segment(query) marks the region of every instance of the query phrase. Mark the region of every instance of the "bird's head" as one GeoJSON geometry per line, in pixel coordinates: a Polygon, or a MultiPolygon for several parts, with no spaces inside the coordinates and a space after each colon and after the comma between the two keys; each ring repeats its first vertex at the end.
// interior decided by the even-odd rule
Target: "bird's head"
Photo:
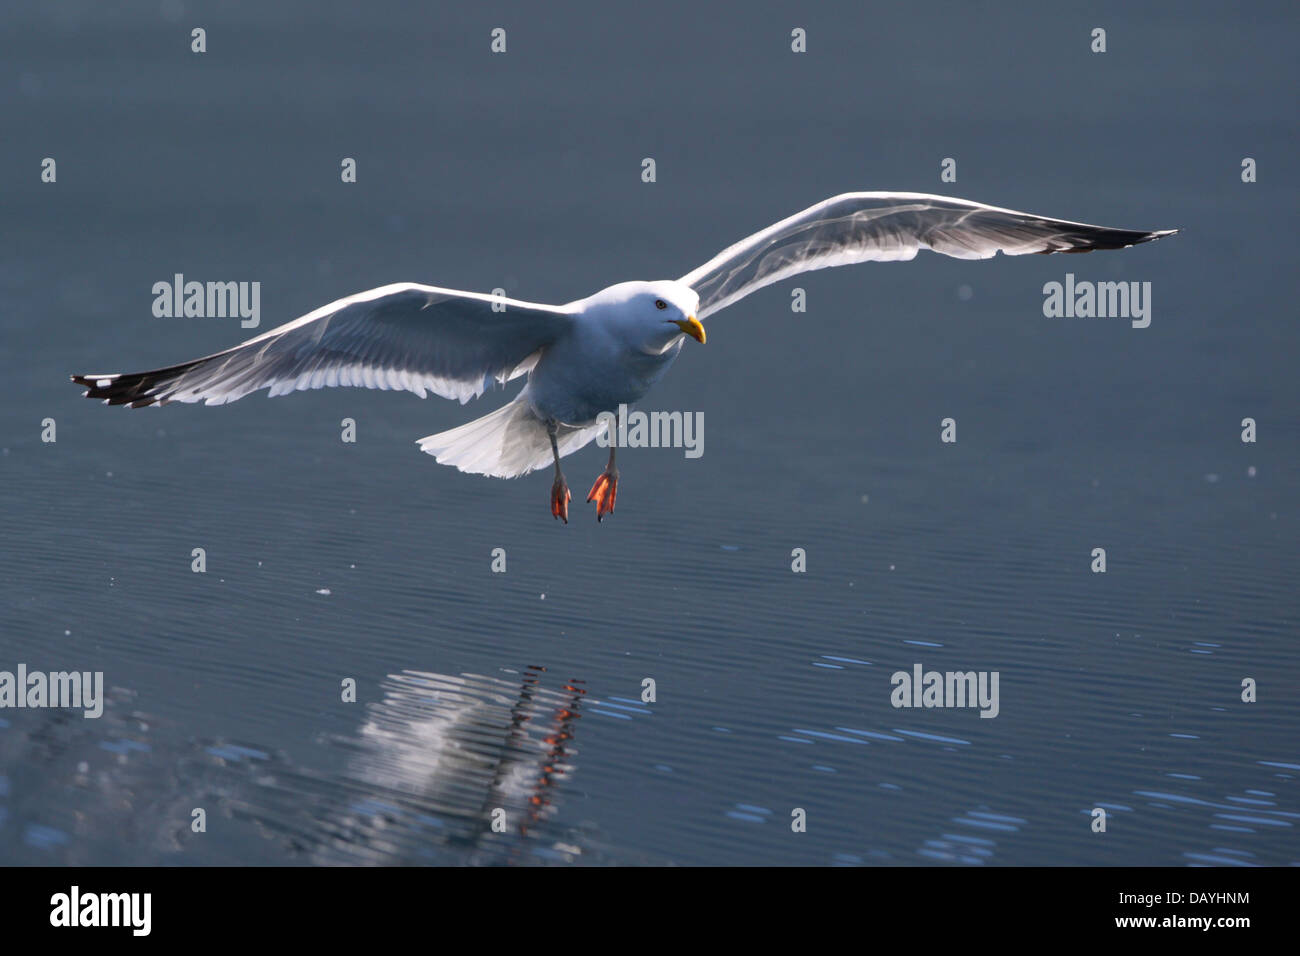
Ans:
{"type": "Polygon", "coordinates": [[[666,280],[647,284],[653,287],[645,293],[647,299],[653,297],[651,304],[661,322],[676,326],[680,333],[691,337],[701,344],[705,343],[707,339],[704,327],[696,316],[699,304],[699,295],[693,290],[677,282],[666,280]]]}
{"type": "Polygon", "coordinates": [[[627,282],[612,286],[592,297],[592,303],[610,307],[611,318],[637,342],[650,351],[663,351],[684,335],[689,336],[702,344],[706,342],[706,332],[696,316],[700,298],[693,289],[675,281],[663,280],[651,282],[627,282]]]}

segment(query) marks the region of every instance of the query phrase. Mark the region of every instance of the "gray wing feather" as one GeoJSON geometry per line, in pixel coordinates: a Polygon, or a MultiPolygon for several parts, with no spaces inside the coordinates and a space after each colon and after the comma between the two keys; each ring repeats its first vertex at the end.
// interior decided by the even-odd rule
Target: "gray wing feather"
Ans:
{"type": "Polygon", "coordinates": [[[1171,235],[1178,230],[1142,231],[1110,228],[1054,219],[953,198],[917,193],[861,192],[838,195],[777,223],[733,245],[679,280],[701,295],[697,317],[701,319],[770,284],[807,271],[870,261],[910,260],[923,248],[957,258],[983,260],[1000,252],[1007,254],[1074,252],[1121,248],[1171,235]]]}
{"type": "Polygon", "coordinates": [[[342,299],[223,352],[167,368],[138,373],[75,375],[72,380],[87,387],[86,397],[134,407],[178,401],[225,404],[265,387],[272,397],[303,389],[338,386],[407,390],[425,398],[426,391],[465,402],[486,390],[494,382],[505,382],[529,371],[542,350],[570,328],[573,316],[567,309],[409,283],[382,287],[342,299]]]}

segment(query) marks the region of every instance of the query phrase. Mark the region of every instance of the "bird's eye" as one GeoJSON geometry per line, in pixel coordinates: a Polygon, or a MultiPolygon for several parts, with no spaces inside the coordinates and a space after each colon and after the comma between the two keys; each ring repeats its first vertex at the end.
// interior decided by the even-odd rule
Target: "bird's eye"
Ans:
{"type": "Polygon", "coordinates": [[[660,310],[666,309],[667,305],[665,301],[661,299],[655,299],[655,307],[660,310]]]}

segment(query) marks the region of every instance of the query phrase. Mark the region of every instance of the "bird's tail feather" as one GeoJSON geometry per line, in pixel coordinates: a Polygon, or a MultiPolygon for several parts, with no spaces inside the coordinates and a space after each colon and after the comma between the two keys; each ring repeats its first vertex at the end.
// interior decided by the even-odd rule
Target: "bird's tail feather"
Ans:
{"type": "MultiPolygon", "coordinates": [[[[488,415],[458,427],[423,438],[418,441],[421,450],[433,456],[439,463],[453,466],[464,472],[507,478],[521,476],[552,463],[550,441],[545,424],[534,412],[522,394],[513,401],[488,415]]],[[[585,426],[558,425],[557,444],[561,457],[576,451],[598,436],[606,427],[602,421],[585,426]]]]}

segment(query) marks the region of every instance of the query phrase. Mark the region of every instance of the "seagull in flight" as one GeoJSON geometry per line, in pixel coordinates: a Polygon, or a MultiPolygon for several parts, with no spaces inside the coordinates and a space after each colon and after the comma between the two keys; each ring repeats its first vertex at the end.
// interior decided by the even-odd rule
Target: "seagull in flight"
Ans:
{"type": "MultiPolygon", "coordinates": [[[[559,461],[599,436],[618,407],[638,402],[666,372],[688,339],[706,343],[703,320],[765,286],[808,271],[863,262],[911,260],[921,248],[961,259],[985,259],[996,255],[1074,253],[1123,248],[1168,236],[1178,230],[1146,231],[1111,228],[1044,217],[955,198],[907,192],[855,192],[832,197],[733,244],[702,265],[675,280],[622,282],[562,306],[410,283],[387,285],[344,298],[224,351],[173,366],[143,372],[73,375],[71,381],[86,387],[85,397],[133,407],[181,402],[220,405],[266,388],[271,396],[330,386],[356,386],[434,394],[465,403],[493,386],[527,375],[526,385],[512,401],[484,417],[417,441],[421,450],[464,472],[509,478],[554,464],[550,513],[567,524],[571,496],[559,461]]],[[[608,462],[586,499],[596,503],[598,520],[614,512],[619,479],[612,434],[608,462]]]]}

